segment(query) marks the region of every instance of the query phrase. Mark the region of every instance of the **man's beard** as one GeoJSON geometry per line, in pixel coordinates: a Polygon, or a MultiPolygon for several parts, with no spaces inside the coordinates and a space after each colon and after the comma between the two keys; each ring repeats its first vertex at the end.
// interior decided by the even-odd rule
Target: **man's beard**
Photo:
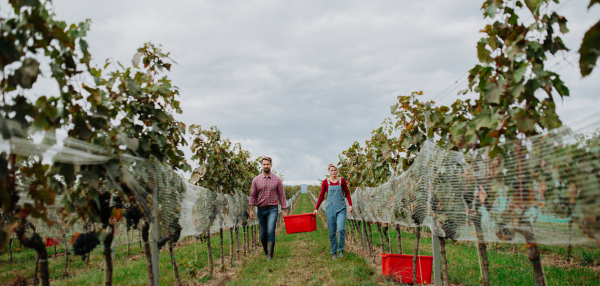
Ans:
{"type": "Polygon", "coordinates": [[[263,170],[265,174],[269,174],[270,172],[270,168],[264,168],[263,170]]]}

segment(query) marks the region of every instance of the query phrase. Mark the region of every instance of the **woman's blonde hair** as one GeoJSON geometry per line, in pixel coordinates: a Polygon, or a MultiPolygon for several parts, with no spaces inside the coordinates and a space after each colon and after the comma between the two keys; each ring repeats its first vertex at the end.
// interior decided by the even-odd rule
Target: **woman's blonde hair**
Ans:
{"type": "Polygon", "coordinates": [[[332,164],[329,164],[328,166],[328,170],[332,167],[334,167],[337,171],[337,169],[336,165],[332,164]]]}

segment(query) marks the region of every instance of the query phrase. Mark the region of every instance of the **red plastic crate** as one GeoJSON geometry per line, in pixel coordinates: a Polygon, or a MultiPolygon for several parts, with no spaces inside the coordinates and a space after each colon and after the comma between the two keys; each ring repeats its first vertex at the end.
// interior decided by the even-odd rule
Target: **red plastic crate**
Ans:
{"type": "MultiPolygon", "coordinates": [[[[413,278],[412,274],[413,268],[413,255],[393,254],[385,254],[381,254],[382,260],[382,275],[389,275],[404,283],[413,284],[413,278]]],[[[417,283],[422,284],[427,284],[431,283],[433,258],[432,256],[417,256],[417,283]]]]}
{"type": "Polygon", "coordinates": [[[317,227],[316,222],[316,217],[312,212],[307,214],[303,214],[283,216],[284,220],[287,234],[303,232],[309,232],[316,231],[317,227]]]}

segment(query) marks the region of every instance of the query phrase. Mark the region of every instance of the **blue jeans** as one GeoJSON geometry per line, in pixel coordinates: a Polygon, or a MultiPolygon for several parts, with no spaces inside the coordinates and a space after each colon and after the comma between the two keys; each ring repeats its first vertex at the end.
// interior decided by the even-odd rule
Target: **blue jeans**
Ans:
{"type": "Polygon", "coordinates": [[[260,230],[260,236],[261,242],[275,241],[275,232],[276,224],[278,216],[278,206],[274,206],[267,209],[258,209],[257,219],[258,219],[260,230]]]}
{"type": "Polygon", "coordinates": [[[326,216],[328,227],[330,241],[331,251],[334,255],[337,249],[338,252],[342,252],[344,247],[345,241],[345,232],[346,210],[346,206],[339,203],[335,204],[328,204],[326,210],[326,216]],[[336,240],[336,238],[336,231],[338,236],[336,240]]]}

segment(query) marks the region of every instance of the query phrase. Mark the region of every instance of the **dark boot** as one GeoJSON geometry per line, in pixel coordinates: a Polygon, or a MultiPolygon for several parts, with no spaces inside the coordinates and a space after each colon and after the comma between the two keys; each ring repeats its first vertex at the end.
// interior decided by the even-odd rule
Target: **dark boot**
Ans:
{"type": "Polygon", "coordinates": [[[268,258],[269,260],[273,260],[274,249],[275,243],[274,241],[269,241],[268,244],[268,258]]]}
{"type": "Polygon", "coordinates": [[[268,258],[268,248],[267,241],[261,241],[261,243],[263,247],[265,258],[268,258]]]}

